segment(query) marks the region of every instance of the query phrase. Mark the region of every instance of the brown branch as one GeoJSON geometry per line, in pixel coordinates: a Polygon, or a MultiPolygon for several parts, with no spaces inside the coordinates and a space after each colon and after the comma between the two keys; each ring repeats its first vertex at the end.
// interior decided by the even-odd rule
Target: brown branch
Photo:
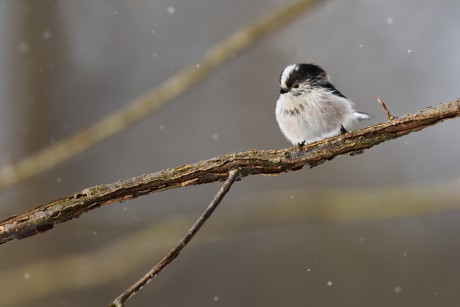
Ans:
{"type": "Polygon", "coordinates": [[[169,264],[178,257],[181,251],[191,240],[209,218],[220,203],[238,177],[238,170],[231,170],[227,179],[212,201],[188,232],[168,254],[159,262],[145,275],[114,300],[110,306],[116,307],[120,307],[124,306],[124,302],[126,301],[148,283],[164,269],[169,264]]]}
{"type": "Polygon", "coordinates": [[[321,0],[299,0],[287,4],[278,9],[263,16],[254,22],[239,29],[208,50],[197,64],[190,65],[155,88],[129,103],[124,107],[115,111],[91,126],[73,135],[35,153],[16,163],[0,166],[0,189],[5,188],[31,178],[45,171],[50,169],[72,157],[119,133],[147,116],[151,113],[182,94],[187,90],[201,81],[218,67],[262,38],[293,19],[301,13],[321,0]]]}
{"type": "Polygon", "coordinates": [[[88,188],[75,195],[56,200],[0,222],[0,244],[13,239],[20,239],[47,231],[55,225],[78,217],[83,213],[101,206],[132,199],[147,194],[190,185],[196,185],[225,180],[229,172],[234,169],[239,169],[242,176],[262,174],[278,174],[286,172],[299,170],[305,166],[313,167],[344,154],[355,154],[386,141],[400,137],[452,118],[460,117],[460,99],[450,102],[427,108],[415,113],[362,129],[310,144],[301,148],[296,147],[279,150],[257,150],[225,155],[208,160],[164,170],[155,173],[143,175],[109,184],[100,185],[88,188]]]}
{"type": "Polygon", "coordinates": [[[386,105],[381,99],[377,97],[377,100],[380,105],[386,114],[386,117],[388,121],[395,119],[397,117],[392,116],[388,109],[386,105]]]}
{"type": "MultiPolygon", "coordinates": [[[[434,214],[438,215],[444,213],[451,214],[460,212],[460,196],[458,192],[460,178],[444,181],[425,182],[419,185],[398,185],[357,188],[319,188],[274,189],[260,195],[250,195],[232,200],[232,205],[240,210],[226,210],[217,223],[210,224],[200,231],[200,235],[194,237],[193,244],[189,244],[188,249],[196,249],[234,235],[251,232],[281,225],[306,224],[311,221],[350,222],[387,218],[398,218],[434,214]],[[305,199],[309,200],[308,206],[305,205],[305,199]]],[[[88,250],[83,250],[59,257],[47,258],[34,258],[31,262],[5,268],[1,270],[0,288],[3,292],[0,296],[0,306],[32,306],[37,300],[68,291],[86,291],[93,288],[113,284],[115,280],[122,280],[129,274],[151,264],[153,258],[160,258],[167,253],[181,235],[181,230],[194,223],[197,217],[192,214],[177,213],[164,216],[161,223],[153,222],[144,227],[120,236],[118,239],[88,250]],[[24,278],[20,278],[26,271],[32,276],[40,276],[44,272],[53,272],[53,277],[44,282],[38,283],[24,291],[24,278]],[[90,268],[91,274],[81,274],[81,267],[90,268]],[[97,265],[103,262],[107,265],[97,265]]]]}

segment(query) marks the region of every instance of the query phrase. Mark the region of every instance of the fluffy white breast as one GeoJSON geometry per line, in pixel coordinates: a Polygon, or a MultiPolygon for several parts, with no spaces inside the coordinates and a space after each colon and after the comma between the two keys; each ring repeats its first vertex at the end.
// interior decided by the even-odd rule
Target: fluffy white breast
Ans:
{"type": "Polygon", "coordinates": [[[295,96],[290,93],[282,94],[277,101],[276,112],[276,118],[281,130],[287,139],[294,145],[303,142],[309,143],[339,134],[341,126],[347,127],[354,120],[353,107],[352,103],[347,99],[332,94],[326,90],[315,90],[302,95],[295,96]]]}

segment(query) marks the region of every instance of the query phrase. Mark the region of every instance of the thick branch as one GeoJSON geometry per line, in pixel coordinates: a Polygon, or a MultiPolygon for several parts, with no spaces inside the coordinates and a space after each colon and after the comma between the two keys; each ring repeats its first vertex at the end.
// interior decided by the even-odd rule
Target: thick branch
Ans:
{"type": "Polygon", "coordinates": [[[20,239],[49,230],[56,224],[78,217],[83,213],[96,208],[116,202],[121,202],[147,194],[189,185],[195,185],[225,180],[232,169],[239,169],[241,176],[246,176],[260,174],[275,174],[299,170],[305,166],[314,167],[339,155],[360,153],[364,150],[381,143],[425,128],[451,118],[460,117],[460,99],[433,107],[427,108],[419,112],[398,118],[390,121],[310,144],[301,148],[296,147],[280,150],[257,150],[225,155],[208,160],[199,162],[119,181],[115,183],[100,185],[86,189],[72,196],[62,198],[0,222],[0,244],[13,239],[20,239]]]}

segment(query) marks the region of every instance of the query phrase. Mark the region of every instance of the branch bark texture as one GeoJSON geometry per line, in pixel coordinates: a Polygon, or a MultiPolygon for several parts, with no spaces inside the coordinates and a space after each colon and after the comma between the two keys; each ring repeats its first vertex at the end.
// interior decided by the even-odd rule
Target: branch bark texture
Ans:
{"type": "Polygon", "coordinates": [[[47,231],[55,225],[78,217],[83,213],[107,204],[125,201],[148,194],[185,186],[202,184],[225,180],[231,170],[238,169],[242,177],[260,174],[276,174],[299,170],[306,166],[313,167],[344,154],[352,155],[361,153],[365,150],[386,141],[394,139],[436,124],[448,119],[460,117],[460,100],[457,100],[424,109],[416,113],[411,114],[382,123],[310,144],[301,148],[295,147],[279,150],[255,150],[225,155],[208,160],[163,170],[159,172],[143,175],[109,184],[98,185],[84,190],[74,195],[56,200],[0,222],[0,244],[4,243],[13,239],[20,239],[47,231]]]}

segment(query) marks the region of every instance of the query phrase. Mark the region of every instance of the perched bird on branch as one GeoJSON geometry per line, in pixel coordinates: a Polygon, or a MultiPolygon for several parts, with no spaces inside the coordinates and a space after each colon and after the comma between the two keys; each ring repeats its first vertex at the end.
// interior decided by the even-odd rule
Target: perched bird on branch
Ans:
{"type": "Polygon", "coordinates": [[[302,146],[306,144],[343,133],[346,133],[353,121],[371,118],[367,113],[355,111],[353,102],[345,96],[334,87],[325,71],[319,66],[312,64],[294,64],[286,66],[280,76],[280,95],[276,107],[276,119],[283,134],[292,144],[302,146]]]}

